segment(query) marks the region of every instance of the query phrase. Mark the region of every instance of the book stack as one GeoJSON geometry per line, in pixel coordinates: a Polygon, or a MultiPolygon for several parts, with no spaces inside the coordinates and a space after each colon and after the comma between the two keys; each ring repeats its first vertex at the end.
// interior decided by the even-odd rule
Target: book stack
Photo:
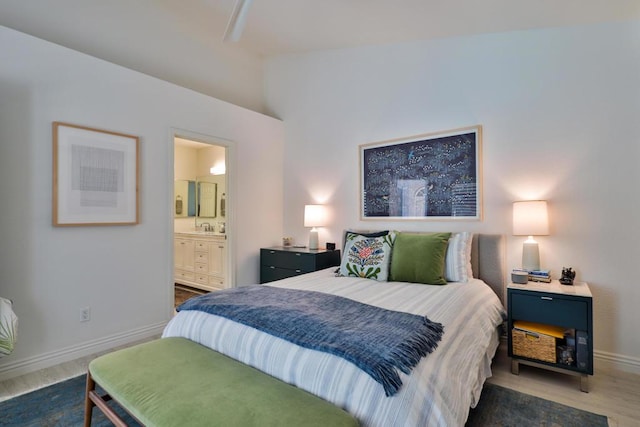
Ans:
{"type": "Polygon", "coordinates": [[[530,270],[514,269],[513,272],[526,272],[528,275],[528,281],[539,282],[550,283],[551,281],[550,270],[530,270]]]}

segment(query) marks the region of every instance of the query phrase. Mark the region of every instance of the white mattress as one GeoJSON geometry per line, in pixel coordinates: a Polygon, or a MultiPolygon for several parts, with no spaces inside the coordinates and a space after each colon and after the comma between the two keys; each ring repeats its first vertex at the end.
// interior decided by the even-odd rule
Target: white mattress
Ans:
{"type": "Polygon", "coordinates": [[[312,290],[335,294],[388,309],[423,315],[444,325],[444,334],[436,350],[421,360],[409,375],[400,373],[404,385],[393,397],[386,397],[382,386],[354,365],[336,356],[301,347],[257,330],[217,316],[195,311],[182,311],[173,318],[164,330],[163,337],[182,336],[204,345],[323,398],[343,408],[357,417],[363,426],[464,426],[470,407],[475,407],[485,380],[491,374],[490,363],[499,342],[497,328],[502,322],[503,308],[498,298],[484,282],[474,279],[468,283],[450,283],[444,286],[435,286],[394,282],[377,282],[372,280],[348,277],[334,277],[334,268],[270,283],[270,286],[312,290]]]}

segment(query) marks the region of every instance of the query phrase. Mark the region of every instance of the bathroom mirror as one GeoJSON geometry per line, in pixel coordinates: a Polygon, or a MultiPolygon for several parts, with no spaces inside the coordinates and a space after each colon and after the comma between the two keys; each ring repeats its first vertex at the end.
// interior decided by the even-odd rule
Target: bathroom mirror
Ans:
{"type": "Polygon", "coordinates": [[[174,183],[174,217],[194,217],[196,214],[196,182],[189,180],[176,180],[174,183]]]}

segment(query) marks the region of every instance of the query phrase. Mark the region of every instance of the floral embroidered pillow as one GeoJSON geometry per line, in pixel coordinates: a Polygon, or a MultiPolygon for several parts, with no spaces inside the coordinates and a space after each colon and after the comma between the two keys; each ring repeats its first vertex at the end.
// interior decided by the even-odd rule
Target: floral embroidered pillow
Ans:
{"type": "Polygon", "coordinates": [[[381,281],[387,281],[388,277],[391,251],[395,237],[395,233],[391,232],[386,235],[375,237],[370,237],[363,235],[352,233],[347,233],[345,246],[339,273],[340,276],[352,276],[359,277],[381,281]]]}

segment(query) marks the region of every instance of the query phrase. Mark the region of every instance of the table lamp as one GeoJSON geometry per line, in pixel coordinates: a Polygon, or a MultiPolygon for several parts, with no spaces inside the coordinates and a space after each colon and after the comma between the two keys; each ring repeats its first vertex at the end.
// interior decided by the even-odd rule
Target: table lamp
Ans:
{"type": "Polygon", "coordinates": [[[326,210],[324,205],[305,205],[304,216],[304,227],[312,227],[309,237],[309,249],[316,250],[319,248],[318,235],[318,231],[316,227],[320,227],[326,225],[326,210]]]}
{"type": "Polygon", "coordinates": [[[529,238],[523,243],[522,262],[522,269],[529,271],[540,269],[540,263],[538,243],[533,238],[533,236],[548,235],[549,233],[547,202],[543,200],[533,200],[531,201],[519,201],[513,203],[513,235],[525,235],[529,238]]]}

